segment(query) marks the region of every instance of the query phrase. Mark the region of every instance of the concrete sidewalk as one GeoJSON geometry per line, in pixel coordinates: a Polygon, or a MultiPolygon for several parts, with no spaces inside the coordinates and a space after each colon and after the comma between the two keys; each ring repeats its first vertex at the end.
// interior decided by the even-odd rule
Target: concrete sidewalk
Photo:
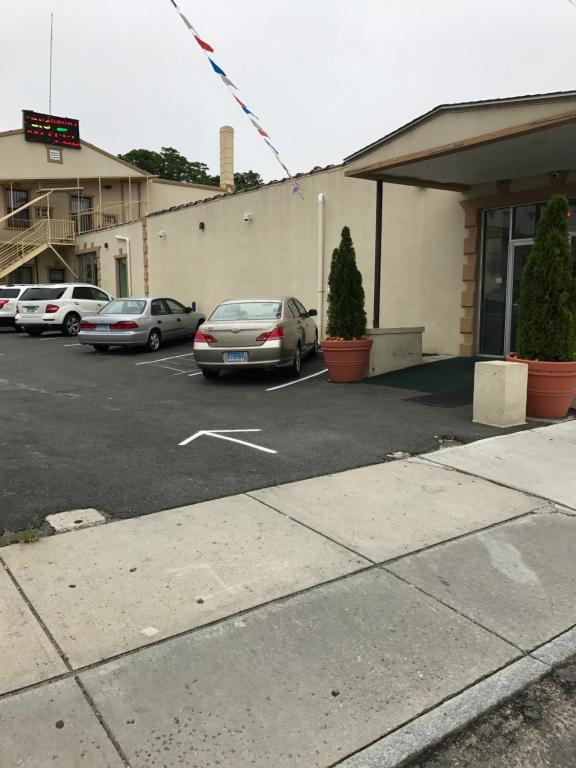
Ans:
{"type": "Polygon", "coordinates": [[[384,768],[395,765],[533,680],[576,651],[576,421],[492,439],[410,460],[391,462],[46,538],[32,545],[16,545],[0,550],[4,568],[0,573],[0,740],[3,766],[107,767],[308,767],[384,768]]]}

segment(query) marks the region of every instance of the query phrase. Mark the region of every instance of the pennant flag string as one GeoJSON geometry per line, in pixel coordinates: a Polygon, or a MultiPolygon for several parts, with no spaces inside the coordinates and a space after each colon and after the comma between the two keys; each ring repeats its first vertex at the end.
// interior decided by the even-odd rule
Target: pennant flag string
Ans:
{"type": "Polygon", "coordinates": [[[228,78],[226,73],[207,53],[214,53],[214,48],[200,36],[198,32],[177,5],[176,0],[170,0],[185,25],[191,32],[194,37],[196,42],[206,56],[214,73],[219,76],[226,87],[228,87],[234,98],[242,110],[248,117],[251,123],[268,146],[292,183],[292,194],[298,194],[303,198],[302,189],[293,176],[287,167],[280,158],[278,151],[269,140],[270,136],[260,125],[257,121],[257,117],[236,94],[232,93],[232,89],[238,90],[237,86],[228,78]]]}

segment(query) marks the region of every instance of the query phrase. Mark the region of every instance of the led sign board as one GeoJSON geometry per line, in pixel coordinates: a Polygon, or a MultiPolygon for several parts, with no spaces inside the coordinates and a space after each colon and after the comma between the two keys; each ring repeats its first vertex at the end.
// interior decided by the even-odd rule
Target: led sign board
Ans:
{"type": "Polygon", "coordinates": [[[79,133],[79,121],[71,118],[52,116],[28,110],[23,110],[23,123],[25,138],[28,141],[74,149],[81,149],[79,133]]]}

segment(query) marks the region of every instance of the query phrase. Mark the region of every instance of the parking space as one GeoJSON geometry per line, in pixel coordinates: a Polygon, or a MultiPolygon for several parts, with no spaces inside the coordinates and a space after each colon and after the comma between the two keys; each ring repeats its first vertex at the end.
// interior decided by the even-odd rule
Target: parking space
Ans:
{"type": "Polygon", "coordinates": [[[453,436],[466,442],[495,434],[499,431],[471,424],[471,407],[435,408],[408,401],[415,392],[385,386],[329,384],[321,354],[304,362],[301,380],[290,379],[280,372],[235,372],[207,382],[195,365],[192,342],[163,347],[158,353],[113,349],[103,355],[58,334],[37,338],[0,330],[0,446],[2,474],[0,489],[0,529],[18,529],[37,523],[50,513],[90,507],[114,517],[133,516],[383,461],[399,450],[415,454],[436,448],[442,436],[453,436]]]}

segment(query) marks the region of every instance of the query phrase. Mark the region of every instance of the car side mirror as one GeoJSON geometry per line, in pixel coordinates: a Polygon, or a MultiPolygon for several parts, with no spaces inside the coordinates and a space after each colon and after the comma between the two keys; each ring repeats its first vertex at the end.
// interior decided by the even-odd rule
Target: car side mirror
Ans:
{"type": "Polygon", "coordinates": [[[192,308],[190,307],[185,307],[185,312],[188,314],[192,312],[192,308]]]}
{"type": "Polygon", "coordinates": [[[307,314],[308,314],[309,317],[316,317],[317,315],[318,314],[316,309],[309,309],[307,314]]]}

